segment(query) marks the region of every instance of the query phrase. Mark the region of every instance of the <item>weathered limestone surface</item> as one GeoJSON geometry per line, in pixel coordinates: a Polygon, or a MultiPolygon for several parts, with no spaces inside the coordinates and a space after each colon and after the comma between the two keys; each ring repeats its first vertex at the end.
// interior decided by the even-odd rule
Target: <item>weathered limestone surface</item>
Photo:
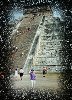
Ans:
{"type": "Polygon", "coordinates": [[[37,30],[34,42],[32,46],[31,53],[30,51],[28,59],[31,55],[31,59],[27,60],[27,66],[29,66],[29,65],[33,67],[34,67],[35,70],[42,70],[43,66],[44,66],[48,67],[50,71],[58,71],[56,70],[60,71],[58,70],[63,66],[61,65],[62,61],[62,45],[63,37],[62,28],[60,24],[60,20],[58,20],[54,18],[51,16],[43,16],[42,20],[37,30]],[[39,39],[36,39],[37,38],[39,39]]]}
{"type": "Polygon", "coordinates": [[[56,70],[56,69],[61,67],[62,57],[62,41],[64,37],[63,32],[63,30],[61,24],[62,22],[57,18],[58,19],[53,18],[51,13],[45,12],[38,12],[40,13],[36,13],[35,16],[33,14],[25,15],[25,17],[22,21],[19,27],[16,32],[13,36],[12,41],[12,45],[14,48],[14,50],[13,50],[11,59],[13,63],[12,66],[13,68],[14,66],[14,70],[17,66],[18,68],[22,67],[24,68],[24,72],[28,71],[32,68],[30,67],[34,67],[35,70],[42,70],[43,66],[44,66],[48,67],[50,71],[52,71],[56,70]]]}
{"type": "MultiPolygon", "coordinates": [[[[11,68],[12,68],[14,72],[16,67],[17,68],[18,66],[19,69],[24,66],[26,60],[28,55],[28,53],[31,47],[32,42],[36,33],[38,27],[43,15],[43,12],[38,12],[36,13],[35,14],[35,15],[31,13],[27,14],[25,14],[23,19],[20,24],[18,28],[16,29],[15,30],[14,34],[12,34],[12,36],[10,37],[12,37],[11,41],[12,47],[12,54],[10,58],[12,62],[11,68]]],[[[44,12],[45,15],[49,15],[51,13],[49,12],[44,12]]]]}
{"type": "Polygon", "coordinates": [[[38,16],[37,14],[34,18],[35,19],[31,19],[33,18],[33,14],[29,14],[25,15],[25,16],[20,25],[18,29],[14,35],[13,34],[12,41],[12,46],[14,46],[18,48],[16,52],[15,50],[12,55],[12,59],[14,70],[18,65],[18,69],[19,68],[23,67],[24,64],[27,56],[28,54],[28,52],[30,48],[32,42],[36,32],[37,28],[39,24],[39,20],[41,19],[42,15],[38,16]],[[27,29],[30,28],[29,30],[27,29]]]}

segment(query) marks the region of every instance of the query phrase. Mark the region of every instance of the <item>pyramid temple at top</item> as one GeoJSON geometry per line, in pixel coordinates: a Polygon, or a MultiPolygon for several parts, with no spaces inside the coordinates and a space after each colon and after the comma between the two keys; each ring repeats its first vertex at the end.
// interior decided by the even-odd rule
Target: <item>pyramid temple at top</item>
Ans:
{"type": "Polygon", "coordinates": [[[60,70],[60,68],[63,66],[61,65],[62,59],[62,43],[64,36],[63,32],[62,23],[59,18],[55,18],[51,16],[43,16],[43,17],[40,23],[35,36],[33,42],[28,56],[27,61],[25,64],[25,67],[23,68],[27,67],[25,68],[29,67],[28,69],[32,67],[36,70],[40,70],[44,67],[49,67],[47,68],[51,71],[60,70]]]}

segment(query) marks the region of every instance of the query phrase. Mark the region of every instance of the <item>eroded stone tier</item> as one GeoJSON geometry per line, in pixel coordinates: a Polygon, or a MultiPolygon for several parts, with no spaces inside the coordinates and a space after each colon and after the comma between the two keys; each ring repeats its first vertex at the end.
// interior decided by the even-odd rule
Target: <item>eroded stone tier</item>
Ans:
{"type": "Polygon", "coordinates": [[[60,22],[59,22],[54,18],[50,16],[45,16],[44,22],[40,24],[39,29],[38,33],[39,31],[39,39],[36,47],[34,56],[33,57],[33,66],[49,66],[47,65],[54,66],[52,65],[57,66],[61,66],[61,59],[62,61],[61,55],[62,45],[61,47],[63,39],[63,34],[61,30],[61,27],[60,22]]]}

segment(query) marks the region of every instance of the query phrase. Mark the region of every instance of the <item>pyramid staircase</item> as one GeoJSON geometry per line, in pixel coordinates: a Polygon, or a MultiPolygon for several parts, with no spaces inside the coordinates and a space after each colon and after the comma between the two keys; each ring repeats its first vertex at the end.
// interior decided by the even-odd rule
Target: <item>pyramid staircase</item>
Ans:
{"type": "Polygon", "coordinates": [[[42,67],[46,67],[49,69],[47,70],[53,72],[60,71],[61,67],[62,69],[62,63],[61,65],[62,59],[62,42],[64,37],[61,25],[60,26],[60,21],[57,17],[57,19],[52,17],[53,16],[43,16],[43,17],[40,23],[38,28],[33,42],[28,56],[25,64],[24,67],[25,72],[28,72],[31,68],[31,67],[38,71],[40,71],[44,68],[42,67]]]}

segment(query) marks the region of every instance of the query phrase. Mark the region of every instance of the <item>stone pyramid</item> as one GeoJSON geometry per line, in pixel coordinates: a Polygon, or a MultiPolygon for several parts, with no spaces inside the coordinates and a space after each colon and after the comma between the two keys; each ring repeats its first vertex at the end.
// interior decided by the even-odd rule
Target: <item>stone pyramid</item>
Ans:
{"type": "Polygon", "coordinates": [[[31,65],[29,66],[31,66],[36,70],[42,70],[42,69],[44,66],[49,67],[47,68],[51,71],[57,71],[57,70],[59,71],[62,66],[61,63],[62,59],[61,56],[61,52],[59,51],[62,51],[62,45],[61,47],[63,39],[64,38],[61,38],[63,34],[61,31],[61,26],[59,21],[51,16],[43,16],[43,17],[39,26],[37,30],[36,34],[32,47],[30,51],[28,59],[30,57],[32,57],[28,60],[27,61],[27,66],[31,65]]]}

